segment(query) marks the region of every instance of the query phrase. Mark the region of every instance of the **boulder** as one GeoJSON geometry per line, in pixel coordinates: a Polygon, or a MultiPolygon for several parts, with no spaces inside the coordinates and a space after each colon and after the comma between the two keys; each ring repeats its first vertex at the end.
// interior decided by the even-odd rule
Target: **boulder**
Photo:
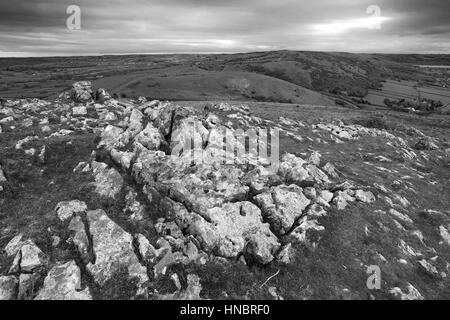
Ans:
{"type": "Polygon", "coordinates": [[[18,295],[17,298],[19,300],[31,300],[36,293],[35,291],[39,282],[42,278],[42,275],[39,273],[22,273],[19,277],[18,295]]]}
{"type": "Polygon", "coordinates": [[[87,209],[87,205],[83,202],[79,200],[71,200],[73,201],[69,201],[59,202],[56,207],[55,210],[59,219],[62,221],[65,221],[69,219],[75,214],[81,213],[86,211],[87,209]]]}
{"type": "Polygon", "coordinates": [[[157,129],[150,123],[148,123],[145,129],[142,131],[136,136],[135,140],[145,147],[150,150],[159,150],[164,140],[158,129],[157,129]]]}
{"type": "Polygon", "coordinates": [[[70,93],[70,98],[75,102],[79,103],[83,103],[92,101],[92,83],[89,81],[81,81],[73,84],[70,93]]]}
{"type": "Polygon", "coordinates": [[[87,270],[92,276],[96,283],[102,286],[118,272],[121,268],[125,268],[128,272],[130,278],[136,278],[138,281],[138,294],[144,293],[144,283],[148,280],[147,271],[145,267],[141,265],[134,251],[133,242],[133,237],[109,218],[103,210],[87,211],[87,216],[89,232],[92,238],[92,244],[95,257],[95,263],[90,263],[86,266],[87,270]]]}
{"type": "Polygon", "coordinates": [[[18,281],[16,277],[14,276],[0,276],[0,300],[15,300],[16,298],[18,286],[18,281]]]}
{"type": "Polygon", "coordinates": [[[109,198],[115,199],[118,194],[121,190],[124,182],[123,178],[115,168],[108,168],[107,164],[94,161],[91,164],[95,180],[94,184],[96,193],[104,197],[109,198]]]}
{"type": "Polygon", "coordinates": [[[106,101],[111,99],[111,97],[109,93],[104,89],[102,88],[100,88],[96,91],[95,96],[95,101],[99,103],[103,103],[106,101]]]}
{"type": "Polygon", "coordinates": [[[421,294],[414,286],[409,283],[407,283],[406,290],[408,292],[403,292],[403,290],[402,289],[398,287],[392,288],[389,292],[393,295],[401,300],[424,300],[423,296],[421,294]]]}
{"type": "Polygon", "coordinates": [[[332,201],[333,197],[333,193],[327,190],[322,190],[319,194],[316,200],[317,203],[323,206],[327,207],[331,206],[328,204],[332,201]]]}
{"type": "Polygon", "coordinates": [[[112,159],[116,164],[120,165],[122,169],[126,171],[126,170],[130,169],[133,158],[136,154],[132,152],[125,152],[119,151],[115,149],[110,150],[110,155],[112,159]]]}
{"type": "Polygon", "coordinates": [[[98,146],[98,148],[104,148],[108,150],[119,147],[122,147],[124,144],[121,140],[122,135],[124,131],[123,129],[112,125],[109,125],[102,131],[101,136],[101,140],[98,146]]]}
{"type": "Polygon", "coordinates": [[[34,300],[93,300],[88,287],[81,291],[81,276],[80,269],[73,260],[66,263],[54,266],[49,272],[46,278],[45,278],[43,286],[34,300]]]}
{"type": "Polygon", "coordinates": [[[343,190],[345,191],[336,191],[333,198],[332,203],[338,210],[342,210],[346,208],[348,204],[348,202],[352,202],[355,201],[355,198],[351,196],[350,195],[348,190],[343,190]]]}
{"type": "Polygon", "coordinates": [[[270,224],[275,231],[280,235],[286,234],[292,227],[297,219],[303,215],[303,211],[311,202],[303,193],[301,188],[295,185],[287,186],[283,185],[281,186],[271,188],[270,192],[260,194],[255,197],[255,201],[261,209],[264,217],[270,224]]]}
{"type": "Polygon", "coordinates": [[[20,249],[17,253],[12,266],[10,270],[10,273],[34,272],[41,269],[46,267],[50,259],[36,246],[32,240],[26,240],[22,245],[20,249]]]}
{"type": "Polygon", "coordinates": [[[227,258],[234,258],[245,251],[245,254],[263,264],[269,263],[278,249],[280,245],[277,238],[270,230],[269,225],[262,221],[261,211],[256,206],[249,202],[238,202],[236,203],[227,203],[220,207],[215,207],[207,210],[207,215],[208,221],[198,215],[193,215],[189,221],[188,232],[199,240],[202,246],[203,250],[214,253],[219,256],[227,258]]]}
{"type": "Polygon", "coordinates": [[[369,191],[357,190],[355,192],[355,196],[356,200],[366,203],[372,203],[376,201],[376,199],[373,193],[369,191]]]}

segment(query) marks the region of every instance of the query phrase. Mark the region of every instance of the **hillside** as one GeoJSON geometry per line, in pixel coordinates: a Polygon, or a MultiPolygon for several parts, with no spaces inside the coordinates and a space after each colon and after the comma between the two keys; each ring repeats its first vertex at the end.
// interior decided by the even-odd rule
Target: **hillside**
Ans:
{"type": "MultiPolygon", "coordinates": [[[[362,54],[283,51],[239,54],[156,55],[35,58],[13,59],[0,59],[0,97],[29,97],[54,98],[78,79],[86,79],[120,97],[124,96],[134,98],[141,96],[169,100],[197,100],[201,101],[218,99],[256,101],[287,102],[305,104],[334,105],[337,98],[349,107],[370,106],[370,101],[364,101],[370,90],[380,90],[385,80],[406,81],[415,81],[421,86],[449,86],[450,69],[432,69],[419,67],[419,65],[448,65],[448,55],[402,55],[362,54]],[[241,88],[248,82],[250,90],[241,88]],[[241,84],[230,84],[230,80],[241,84]]],[[[444,95],[450,96],[447,90],[444,95]]]]}
{"type": "MultiPolygon", "coordinates": [[[[196,100],[171,102],[129,97],[117,98],[87,82],[78,82],[48,99],[1,99],[0,104],[0,262],[0,299],[400,299],[448,299],[450,263],[450,120],[449,116],[432,114],[427,117],[399,112],[352,109],[331,105],[312,105],[310,101],[324,102],[324,96],[304,88],[319,85],[302,73],[288,73],[303,86],[272,77],[235,69],[241,56],[216,56],[227,61],[227,71],[208,68],[209,57],[170,57],[172,65],[202,60],[200,67],[208,77],[199,77],[197,73],[164,77],[159,73],[132,72],[123,75],[127,79],[120,91],[143,93],[145,86],[159,84],[157,93],[164,97],[181,91],[196,100]],[[299,93],[298,103],[261,102],[250,96],[251,92],[273,96],[299,93]],[[369,266],[380,268],[380,288],[376,291],[367,286],[369,266]],[[222,88],[225,83],[234,90],[233,98],[247,101],[198,101],[209,96],[224,97],[232,92],[222,88]],[[280,132],[265,141],[262,129],[280,132]],[[251,146],[256,134],[260,147],[251,146]]],[[[274,66],[272,55],[260,53],[245,57],[254,62],[258,61],[272,72],[292,69],[274,66]]],[[[106,68],[73,58],[74,74],[106,68]]],[[[58,61],[39,63],[27,76],[40,78],[46,68],[58,68],[58,61]]],[[[361,70],[354,66],[341,75],[343,79],[363,72],[366,61],[361,57],[361,70]]],[[[145,63],[147,57],[111,57],[94,59],[134,59],[136,64],[145,63]]],[[[112,86],[123,85],[112,73],[98,81],[111,81],[112,86]]]]}

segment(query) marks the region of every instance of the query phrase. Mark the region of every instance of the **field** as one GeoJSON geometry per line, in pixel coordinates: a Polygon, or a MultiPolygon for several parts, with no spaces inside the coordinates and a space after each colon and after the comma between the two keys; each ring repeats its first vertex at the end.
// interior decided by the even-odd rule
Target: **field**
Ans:
{"type": "Polygon", "coordinates": [[[397,100],[404,99],[409,101],[413,101],[422,98],[430,99],[442,102],[445,106],[450,104],[450,88],[427,85],[422,85],[414,81],[404,81],[386,80],[380,90],[376,90],[370,89],[368,94],[364,99],[368,101],[371,105],[385,107],[384,100],[386,99],[397,100]]]}
{"type": "Polygon", "coordinates": [[[439,65],[447,63],[446,56],[405,56],[400,61],[399,56],[338,53],[279,51],[242,54],[204,55],[152,55],[44,58],[14,59],[0,59],[0,97],[30,97],[53,98],[77,80],[89,80],[99,87],[103,87],[113,94],[134,98],[141,96],[160,99],[175,100],[227,100],[266,101],[286,103],[334,105],[336,99],[342,100],[348,107],[357,107],[363,103],[359,101],[363,98],[375,106],[384,106],[382,100],[386,97],[393,97],[413,99],[417,94],[416,83],[423,96],[448,101],[448,91],[440,88],[448,80],[448,69],[442,68],[416,67],[420,64],[439,65]]]}

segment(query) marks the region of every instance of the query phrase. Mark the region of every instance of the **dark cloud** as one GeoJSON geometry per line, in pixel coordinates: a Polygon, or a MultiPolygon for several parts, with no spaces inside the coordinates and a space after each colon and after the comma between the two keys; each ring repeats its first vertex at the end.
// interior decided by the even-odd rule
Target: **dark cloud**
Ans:
{"type": "Polygon", "coordinates": [[[449,53],[450,13],[450,0],[318,0],[313,1],[287,0],[110,0],[106,1],[78,0],[1,0],[0,5],[0,56],[17,55],[60,55],[117,53],[186,52],[228,52],[282,49],[345,51],[362,52],[430,52],[449,53]],[[72,4],[80,5],[82,12],[82,29],[77,31],[66,29],[66,7],[72,4]],[[367,6],[376,4],[381,10],[380,24],[381,28],[376,28],[366,11],[367,6]]]}

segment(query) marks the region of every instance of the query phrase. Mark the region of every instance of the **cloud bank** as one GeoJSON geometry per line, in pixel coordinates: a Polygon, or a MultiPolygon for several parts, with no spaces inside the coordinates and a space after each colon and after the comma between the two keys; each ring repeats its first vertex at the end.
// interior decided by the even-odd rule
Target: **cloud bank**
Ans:
{"type": "Polygon", "coordinates": [[[41,56],[144,53],[233,52],[241,52],[290,49],[297,50],[368,52],[405,53],[450,53],[450,0],[379,0],[375,1],[357,0],[318,0],[312,1],[290,0],[117,0],[100,1],[74,0],[3,0],[0,4],[0,56],[41,56]],[[65,23],[69,16],[65,11],[70,4],[81,7],[81,30],[69,30],[65,23]]]}

